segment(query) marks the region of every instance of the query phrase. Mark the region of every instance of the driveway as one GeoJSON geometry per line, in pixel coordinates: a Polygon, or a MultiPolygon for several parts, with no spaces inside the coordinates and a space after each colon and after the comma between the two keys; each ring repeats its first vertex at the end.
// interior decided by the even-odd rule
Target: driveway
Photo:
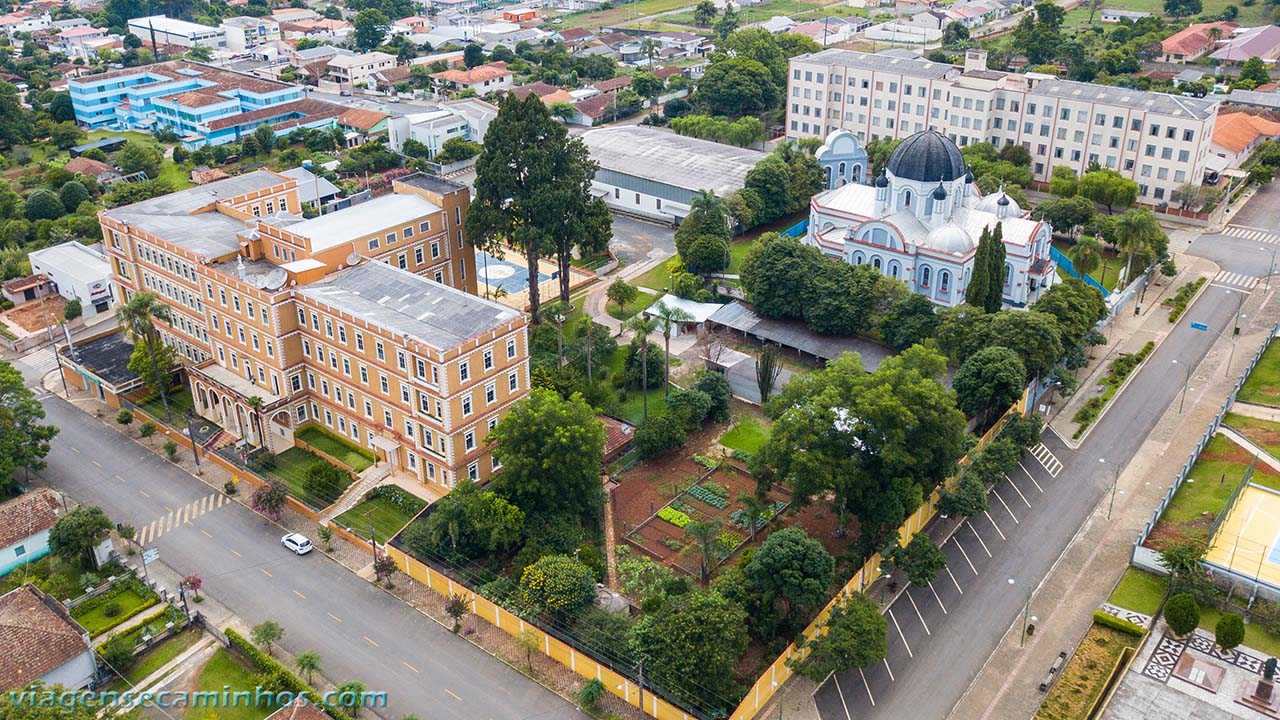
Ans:
{"type": "Polygon", "coordinates": [[[325,675],[337,683],[360,679],[372,691],[387,691],[388,707],[376,711],[386,719],[412,714],[420,717],[464,720],[586,717],[565,701],[318,552],[297,558],[279,546],[282,530],[236,502],[215,507],[219,493],[138,444],[128,441],[64,400],[37,389],[50,421],[61,428],[41,476],[84,503],[101,506],[113,520],[142,528],[171,515],[188,520],[175,522],[149,546],[158,548],[166,564],[180,572],[200,574],[205,589],[250,625],[273,619],[286,628],[282,647],[290,654],[311,650],[322,655],[325,675]]]}
{"type": "Polygon", "coordinates": [[[613,236],[610,246],[619,259],[624,261],[627,265],[635,265],[648,260],[662,260],[675,254],[674,237],[674,227],[648,222],[629,216],[614,213],[613,218],[613,236]]]}

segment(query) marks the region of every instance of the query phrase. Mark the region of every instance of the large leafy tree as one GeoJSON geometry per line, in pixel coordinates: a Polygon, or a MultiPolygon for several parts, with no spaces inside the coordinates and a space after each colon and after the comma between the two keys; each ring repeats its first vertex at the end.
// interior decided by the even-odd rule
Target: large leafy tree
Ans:
{"type": "Polygon", "coordinates": [[[846,596],[832,608],[824,627],[825,631],[803,645],[809,652],[803,659],[788,662],[794,671],[815,682],[822,682],[828,675],[856,668],[864,668],[884,658],[887,651],[887,623],[875,601],[860,592],[846,596]]]}
{"type": "Polygon", "coordinates": [[[1078,229],[1086,225],[1092,220],[1095,213],[1093,203],[1085,197],[1074,196],[1046,201],[1039,204],[1032,212],[1032,218],[1045,220],[1052,226],[1053,230],[1068,236],[1074,236],[1078,229]]]}
{"type": "Polygon", "coordinates": [[[504,552],[519,540],[525,517],[521,510],[491,491],[482,489],[473,482],[465,480],[439,501],[424,523],[415,523],[405,533],[405,543],[413,550],[424,554],[447,555],[457,554],[469,559],[483,558],[504,552]]]}
{"type": "Polygon", "coordinates": [[[603,504],[603,494],[599,478],[605,437],[603,425],[579,394],[565,400],[551,390],[535,389],[511,410],[494,429],[489,438],[495,444],[493,453],[504,465],[493,481],[494,492],[510,501],[528,516],[541,513],[562,514],[592,520],[598,517],[603,504]]]}
{"type": "Polygon", "coordinates": [[[736,118],[746,115],[759,115],[774,109],[782,96],[782,92],[770,69],[758,61],[747,57],[727,57],[711,64],[698,84],[693,103],[709,115],[736,118]]]}
{"type": "Polygon", "coordinates": [[[354,42],[361,50],[369,50],[382,44],[385,39],[391,23],[387,16],[380,10],[373,8],[367,8],[358,12],[352,22],[354,33],[354,42]]]}
{"type": "Polygon", "coordinates": [[[1106,303],[1100,292],[1078,279],[1073,278],[1064,282],[1058,283],[1045,292],[1032,306],[1033,310],[1051,315],[1056,319],[1061,344],[1064,350],[1069,350],[1080,346],[1093,328],[1107,313],[1106,303]]]}
{"type": "Polygon", "coordinates": [[[946,359],[936,351],[919,345],[886,360],[872,373],[866,373],[859,357],[847,353],[820,372],[795,377],[766,406],[766,412],[776,421],[769,440],[753,460],[753,468],[762,483],[787,482],[800,503],[830,492],[842,528],[846,512],[852,512],[858,519],[865,540],[874,540],[896,527],[921,504],[926,493],[948,476],[965,450],[965,417],[955,406],[953,395],[940,382],[946,371],[946,359]]]}
{"type": "Polygon", "coordinates": [[[1150,209],[1131,210],[1116,218],[1115,229],[1119,249],[1127,255],[1125,282],[1132,282],[1136,267],[1139,271],[1163,256],[1167,248],[1168,239],[1150,209]]]}
{"type": "Polygon", "coordinates": [[[1139,187],[1136,182],[1122,176],[1114,170],[1103,168],[1086,173],[1080,180],[1077,186],[1077,194],[1106,207],[1110,215],[1116,207],[1129,207],[1137,201],[1139,187]]]}
{"type": "Polygon", "coordinates": [[[526,605],[543,613],[571,615],[589,606],[595,598],[595,577],[591,569],[573,557],[566,555],[546,555],[525,568],[520,579],[521,598],[526,605]]]}
{"type": "Polygon", "coordinates": [[[93,563],[92,549],[108,536],[113,526],[109,518],[101,508],[94,506],[81,506],[60,517],[49,532],[49,551],[65,562],[89,568],[93,563]]]}
{"type": "Polygon", "coordinates": [[[769,223],[785,215],[790,205],[791,172],[786,160],[782,155],[775,153],[760,160],[747,174],[745,180],[745,188],[756,192],[763,202],[755,218],[758,224],[769,223]]]}
{"type": "Polygon", "coordinates": [[[718,709],[727,712],[732,710],[731,696],[736,698],[734,672],[738,659],[748,644],[748,617],[742,607],[714,591],[704,591],[666,600],[658,613],[644,616],[633,628],[630,643],[634,653],[648,659],[645,669],[649,681],[676,699],[707,710],[718,709]]]}
{"type": "Polygon", "coordinates": [[[828,262],[817,249],[806,245],[794,238],[783,238],[776,233],[763,233],[749,250],[741,269],[741,282],[751,303],[765,316],[773,318],[800,318],[804,316],[805,296],[795,289],[805,287],[822,269],[821,263],[828,262]]]}
{"type": "Polygon", "coordinates": [[[964,361],[953,380],[957,406],[969,415],[984,422],[992,413],[1006,409],[1020,396],[1027,371],[1017,353],[1007,348],[993,346],[984,348],[964,361]]]}
{"type": "Polygon", "coordinates": [[[1065,354],[1057,319],[1049,313],[1036,311],[1005,310],[995,313],[983,313],[968,304],[958,308],[947,309],[939,313],[941,318],[936,335],[939,348],[955,361],[962,362],[983,348],[990,346],[1002,346],[1015,351],[1022,360],[1029,376],[1038,375],[1046,378],[1065,354]]]}
{"type": "Polygon", "coordinates": [[[59,430],[56,426],[41,423],[45,416],[45,411],[30,389],[25,386],[21,373],[8,362],[0,361],[0,488],[11,493],[16,482],[15,473],[19,467],[37,471],[44,468],[44,459],[50,449],[50,442],[59,430]]]}
{"type": "MultiPolygon", "coordinates": [[[[564,125],[556,121],[543,103],[534,94],[522,101],[509,94],[488,129],[483,149],[477,161],[473,201],[466,220],[466,236],[476,247],[493,252],[505,243],[524,253],[529,274],[529,303],[534,324],[540,322],[540,310],[538,258],[553,254],[563,259],[576,243],[598,248],[601,242],[607,243],[610,228],[608,214],[590,194],[590,182],[596,168],[580,138],[570,138],[564,125]]],[[[567,301],[568,272],[561,272],[562,300],[567,301]]]]}
{"type": "Polygon", "coordinates": [[[786,619],[794,621],[799,613],[820,606],[829,596],[827,590],[833,579],[834,559],[817,540],[810,538],[802,528],[790,527],[772,533],[754,554],[743,571],[749,588],[767,598],[769,602],[781,602],[786,619]]]}

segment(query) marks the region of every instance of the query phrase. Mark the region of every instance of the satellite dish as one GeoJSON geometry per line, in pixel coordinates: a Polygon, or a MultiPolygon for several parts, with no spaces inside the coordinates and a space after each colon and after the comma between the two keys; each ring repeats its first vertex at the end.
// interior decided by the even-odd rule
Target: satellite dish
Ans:
{"type": "Polygon", "coordinates": [[[281,268],[276,268],[268,273],[264,278],[265,289],[273,290],[282,288],[288,280],[288,272],[281,268]]]}
{"type": "Polygon", "coordinates": [[[346,259],[346,265],[353,266],[359,263],[361,257],[358,253],[354,251],[348,255],[346,259]]]}
{"type": "Polygon", "coordinates": [[[245,280],[250,284],[259,289],[265,289],[267,285],[267,279],[265,275],[259,274],[251,274],[245,280]]]}

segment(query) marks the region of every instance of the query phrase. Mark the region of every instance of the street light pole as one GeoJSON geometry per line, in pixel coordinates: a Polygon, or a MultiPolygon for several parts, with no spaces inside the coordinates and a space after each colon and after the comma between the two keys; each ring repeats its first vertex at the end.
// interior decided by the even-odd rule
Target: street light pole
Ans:
{"type": "Polygon", "coordinates": [[[199,445],[193,427],[194,413],[189,409],[186,414],[188,436],[192,444],[192,450],[196,473],[199,477],[202,473],[199,456],[199,445]]]}
{"type": "MultiPolygon", "coordinates": [[[[1266,278],[1264,292],[1269,292],[1270,277],[1275,271],[1275,265],[1277,248],[1271,248],[1271,260],[1268,273],[1266,278]]],[[[1265,252],[1266,248],[1261,249],[1265,252]]]]}
{"type": "MultiPolygon", "coordinates": [[[[1183,390],[1179,405],[1179,414],[1181,415],[1184,409],[1185,401],[1188,390],[1192,367],[1189,361],[1186,365],[1186,372],[1183,390]]],[[[1175,359],[1171,362],[1174,364],[1179,364],[1179,360],[1175,359]]]]}
{"type": "MultiPolygon", "coordinates": [[[[1111,488],[1110,497],[1107,515],[1107,520],[1111,519],[1118,482],[1122,466],[1118,463],[1113,464],[1115,471],[1111,488]]],[[[1100,464],[1107,464],[1106,458],[1099,458],[1100,464]]]]}
{"type": "MultiPolygon", "coordinates": [[[[1025,641],[1027,633],[1027,629],[1029,616],[1029,607],[1032,594],[1029,582],[1026,588],[1026,598],[1023,613],[1023,621],[1019,647],[1021,648],[1025,647],[1025,641]]],[[[1013,578],[1009,578],[1007,583],[1011,586],[1016,586],[1017,584],[1013,578]]]]}

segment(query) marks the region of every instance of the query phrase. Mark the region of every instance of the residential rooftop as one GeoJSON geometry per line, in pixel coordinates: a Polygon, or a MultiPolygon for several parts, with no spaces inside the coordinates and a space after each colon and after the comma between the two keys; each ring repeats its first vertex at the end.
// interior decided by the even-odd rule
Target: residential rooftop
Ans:
{"type": "Polygon", "coordinates": [[[61,603],[31,584],[26,584],[0,596],[0,645],[5,651],[0,654],[0,686],[7,688],[21,687],[56,669],[72,659],[90,650],[87,633],[70,615],[61,603]]]}
{"type": "Polygon", "coordinates": [[[638,126],[619,126],[589,130],[581,136],[601,170],[607,170],[694,190],[712,189],[722,196],[744,186],[746,175],[765,154],[759,151],[678,135],[672,132],[638,126]]]}
{"type": "Polygon", "coordinates": [[[851,68],[898,73],[919,78],[939,79],[961,70],[957,66],[946,63],[937,63],[923,59],[837,49],[828,49],[815,53],[798,56],[796,59],[815,63],[837,65],[851,68]]]}
{"type": "Polygon", "coordinates": [[[520,313],[515,309],[477,297],[380,262],[367,261],[316,282],[299,288],[295,291],[307,298],[380,327],[406,335],[438,350],[448,350],[520,317],[520,313]]]}
{"type": "Polygon", "coordinates": [[[0,548],[7,548],[30,537],[50,529],[57,522],[61,505],[58,496],[49,488],[39,488],[0,504],[0,548]]]}
{"type": "Polygon", "coordinates": [[[78,281],[88,284],[100,281],[111,273],[110,267],[104,255],[73,240],[54,246],[31,252],[30,257],[56,266],[78,281]]]}

